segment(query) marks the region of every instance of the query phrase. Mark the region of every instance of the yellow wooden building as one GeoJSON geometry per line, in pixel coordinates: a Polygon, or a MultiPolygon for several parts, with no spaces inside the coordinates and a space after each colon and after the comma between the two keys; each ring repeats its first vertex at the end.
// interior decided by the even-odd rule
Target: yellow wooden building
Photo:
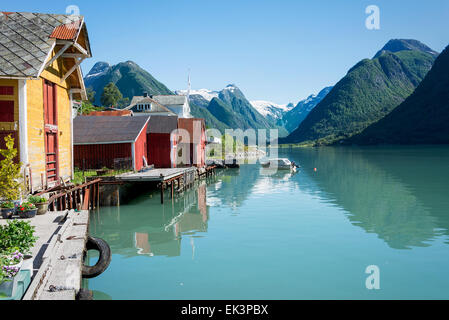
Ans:
{"type": "Polygon", "coordinates": [[[4,137],[10,134],[15,137],[28,187],[30,192],[45,189],[73,178],[73,105],[76,100],[87,100],[80,64],[84,59],[92,57],[86,25],[82,16],[13,12],[2,12],[0,16],[0,147],[4,149],[4,137]]]}

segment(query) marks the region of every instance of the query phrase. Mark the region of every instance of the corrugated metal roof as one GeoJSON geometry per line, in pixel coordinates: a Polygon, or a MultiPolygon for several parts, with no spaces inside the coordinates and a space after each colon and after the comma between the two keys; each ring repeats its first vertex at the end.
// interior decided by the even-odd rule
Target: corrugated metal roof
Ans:
{"type": "Polygon", "coordinates": [[[178,117],[176,116],[171,116],[153,115],[155,116],[151,116],[147,130],[147,133],[164,133],[169,134],[178,128],[178,117]]]}
{"type": "Polygon", "coordinates": [[[127,117],[105,116],[79,116],[74,119],[74,145],[87,144],[122,143],[127,142],[134,142],[148,121],[150,117],[127,117]]]}
{"type": "MultiPolygon", "coordinates": [[[[39,77],[39,72],[46,60],[54,43],[54,39],[49,38],[55,31],[60,26],[82,21],[83,17],[74,15],[64,15],[33,13],[18,12],[11,13],[0,13],[0,77],[39,77]]],[[[57,31],[57,35],[63,37],[68,37],[72,35],[64,27],[57,31]]]]}

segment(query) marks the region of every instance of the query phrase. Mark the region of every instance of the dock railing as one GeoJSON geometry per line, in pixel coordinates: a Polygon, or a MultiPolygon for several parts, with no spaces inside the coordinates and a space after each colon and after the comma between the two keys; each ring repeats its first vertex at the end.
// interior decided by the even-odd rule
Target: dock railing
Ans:
{"type": "MultiPolygon", "coordinates": [[[[100,183],[103,179],[96,179],[91,181],[67,190],[62,190],[58,193],[54,195],[50,196],[48,202],[50,211],[79,210],[87,210],[94,209],[99,207],[100,191],[100,183]]],[[[45,191],[37,195],[42,195],[49,192],[45,191]]]]}

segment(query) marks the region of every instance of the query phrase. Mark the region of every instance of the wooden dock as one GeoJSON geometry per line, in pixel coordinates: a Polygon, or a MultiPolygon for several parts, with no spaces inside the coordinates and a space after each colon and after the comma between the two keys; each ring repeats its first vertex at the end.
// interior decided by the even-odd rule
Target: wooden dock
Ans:
{"type": "Polygon", "coordinates": [[[211,166],[209,167],[200,169],[195,167],[181,168],[175,168],[153,169],[147,171],[135,173],[128,173],[116,176],[115,175],[115,180],[121,182],[152,182],[157,183],[160,190],[162,205],[164,202],[164,194],[165,190],[170,189],[170,195],[173,200],[175,192],[180,192],[193,186],[197,178],[208,177],[215,174],[216,166],[211,166]]]}
{"type": "Polygon", "coordinates": [[[152,169],[144,172],[132,173],[128,173],[116,176],[116,180],[130,182],[146,182],[144,181],[153,182],[162,182],[185,175],[191,173],[196,173],[197,168],[193,167],[187,168],[178,168],[156,169],[152,169]]]}

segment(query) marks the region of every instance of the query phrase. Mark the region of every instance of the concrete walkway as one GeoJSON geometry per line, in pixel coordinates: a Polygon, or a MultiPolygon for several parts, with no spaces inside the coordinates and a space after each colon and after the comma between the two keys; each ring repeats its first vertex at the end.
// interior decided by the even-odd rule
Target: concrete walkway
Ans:
{"type": "MultiPolygon", "coordinates": [[[[39,238],[32,250],[32,254],[33,258],[24,262],[23,268],[33,270],[33,279],[23,299],[24,300],[74,300],[77,293],[81,287],[81,269],[83,258],[83,253],[88,234],[89,211],[75,212],[73,210],[64,212],[49,212],[42,216],[37,216],[32,219],[27,219],[24,221],[30,221],[35,228],[35,235],[39,238]],[[51,292],[50,285],[60,289],[55,292],[51,292]]],[[[7,220],[0,219],[0,224],[6,224],[7,220]]]]}
{"type": "MultiPolygon", "coordinates": [[[[42,257],[50,242],[55,233],[60,229],[63,224],[61,222],[67,212],[49,212],[45,215],[37,216],[32,219],[21,219],[21,221],[27,221],[31,222],[31,225],[35,227],[35,234],[38,238],[35,245],[31,251],[32,259],[24,261],[23,269],[31,269],[32,281],[42,263],[42,257]]],[[[6,225],[9,220],[0,219],[0,225],[6,225]]]]}

